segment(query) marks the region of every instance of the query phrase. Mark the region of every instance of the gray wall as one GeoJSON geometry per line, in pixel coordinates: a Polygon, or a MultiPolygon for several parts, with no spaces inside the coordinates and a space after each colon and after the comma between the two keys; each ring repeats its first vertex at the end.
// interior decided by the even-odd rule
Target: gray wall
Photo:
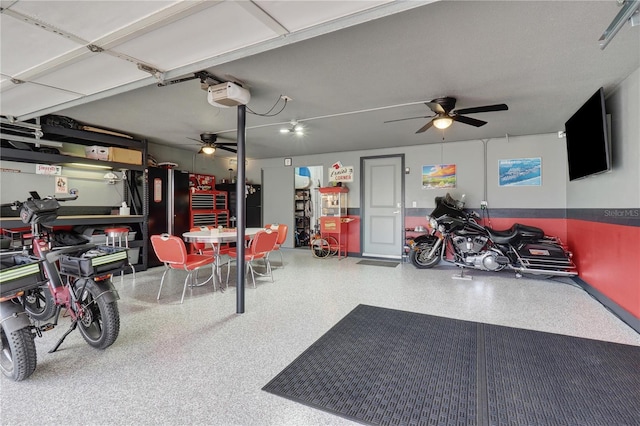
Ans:
{"type": "MultiPolygon", "coordinates": [[[[349,208],[359,208],[359,160],[361,156],[372,156],[405,153],[405,167],[410,167],[410,173],[405,176],[405,207],[412,208],[414,200],[418,208],[434,208],[434,197],[449,192],[455,196],[466,195],[467,207],[478,208],[485,197],[490,207],[503,208],[564,208],[566,204],[566,149],[564,139],[559,139],[555,133],[551,134],[498,138],[486,141],[477,140],[417,146],[388,148],[375,150],[345,152],[293,158],[293,166],[320,165],[326,170],[333,162],[340,161],[346,166],[352,165],[356,168],[354,182],[346,184],[349,188],[349,208]],[[538,157],[542,158],[542,187],[498,187],[498,160],[502,159],[538,157]],[[457,187],[449,190],[423,190],[421,178],[422,166],[433,164],[456,164],[457,180],[457,187]],[[485,145],[487,161],[485,163],[485,145]],[[485,192],[485,178],[487,183],[485,192]]],[[[255,179],[261,168],[283,167],[283,159],[251,160],[247,172],[248,178],[255,179]]],[[[269,196],[265,191],[262,196],[269,196]]]]}
{"type": "Polygon", "coordinates": [[[567,191],[567,208],[640,208],[640,67],[618,86],[606,99],[606,111],[611,114],[611,127],[612,171],[573,182],[568,182],[567,191]]]}
{"type": "Polygon", "coordinates": [[[487,162],[488,178],[487,182],[489,207],[502,208],[564,208],[566,204],[567,158],[565,139],[558,138],[557,133],[550,134],[515,137],[507,137],[489,141],[487,145],[488,149],[487,162]],[[498,180],[498,164],[500,159],[523,158],[537,158],[541,158],[542,172],[542,186],[536,186],[500,187],[498,180]]]}
{"type": "MultiPolygon", "coordinates": [[[[113,185],[107,184],[103,177],[109,170],[102,170],[98,171],[82,169],[73,169],[62,165],[62,176],[67,177],[68,189],[74,188],[78,190],[78,199],[73,201],[65,202],[63,206],[100,206],[119,207],[123,199],[124,184],[120,181],[113,185]]],[[[4,169],[19,170],[21,173],[2,171],[0,176],[1,202],[6,203],[18,200],[23,201],[29,197],[29,191],[36,190],[42,197],[55,194],[55,177],[47,175],[35,175],[36,165],[32,164],[6,161],[0,161],[0,167],[4,169]]],[[[117,175],[121,178],[121,172],[113,171],[117,175]]],[[[65,194],[56,194],[60,197],[65,194]]]]}

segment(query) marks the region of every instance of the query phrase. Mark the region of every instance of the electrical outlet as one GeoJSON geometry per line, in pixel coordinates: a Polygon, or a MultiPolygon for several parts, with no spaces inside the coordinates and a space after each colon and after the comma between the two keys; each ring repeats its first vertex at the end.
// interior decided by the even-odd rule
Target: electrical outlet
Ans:
{"type": "Polygon", "coordinates": [[[482,209],[486,209],[488,206],[488,205],[487,201],[483,201],[485,200],[481,201],[480,205],[482,209]]]}
{"type": "Polygon", "coordinates": [[[412,203],[412,207],[415,208],[417,207],[417,201],[413,201],[412,203]]]}

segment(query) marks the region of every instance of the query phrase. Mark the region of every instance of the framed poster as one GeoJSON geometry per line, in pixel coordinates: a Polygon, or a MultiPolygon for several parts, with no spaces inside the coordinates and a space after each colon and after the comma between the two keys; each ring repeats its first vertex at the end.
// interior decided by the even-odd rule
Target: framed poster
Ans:
{"type": "Polygon", "coordinates": [[[422,167],[422,189],[456,188],[456,164],[444,164],[442,165],[426,165],[422,167]]]}
{"type": "Polygon", "coordinates": [[[541,186],[541,158],[523,158],[519,159],[509,159],[499,160],[499,186],[541,186]]]}
{"type": "Polygon", "coordinates": [[[55,193],[58,194],[64,194],[68,193],[68,182],[66,177],[64,177],[58,176],[57,178],[56,176],[55,193]]]}

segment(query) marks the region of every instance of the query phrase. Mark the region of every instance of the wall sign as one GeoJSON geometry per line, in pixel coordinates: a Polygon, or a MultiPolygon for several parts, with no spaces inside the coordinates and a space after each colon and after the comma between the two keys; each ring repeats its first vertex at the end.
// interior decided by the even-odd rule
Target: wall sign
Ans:
{"type": "Polygon", "coordinates": [[[344,166],[339,162],[335,162],[328,170],[328,178],[329,182],[353,182],[354,178],[354,166],[344,166]]]}
{"type": "Polygon", "coordinates": [[[68,182],[66,177],[56,177],[55,193],[61,194],[65,194],[68,193],[68,182]]]}
{"type": "Polygon", "coordinates": [[[61,175],[61,166],[50,165],[42,164],[37,164],[36,167],[36,174],[45,175],[61,175]]]}

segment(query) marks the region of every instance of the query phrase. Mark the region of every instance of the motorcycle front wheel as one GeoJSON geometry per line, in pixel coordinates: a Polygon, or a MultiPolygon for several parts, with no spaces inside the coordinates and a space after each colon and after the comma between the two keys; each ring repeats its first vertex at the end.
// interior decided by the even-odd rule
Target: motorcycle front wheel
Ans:
{"type": "Polygon", "coordinates": [[[4,327],[0,327],[0,338],[1,342],[0,347],[0,369],[5,376],[15,381],[21,381],[29,377],[35,371],[37,364],[37,354],[34,340],[34,336],[29,328],[26,327],[6,334],[4,327]]]}
{"type": "Polygon", "coordinates": [[[431,258],[427,257],[429,253],[433,247],[436,240],[432,242],[423,242],[418,244],[417,247],[411,250],[409,257],[412,264],[417,268],[422,269],[426,269],[431,268],[438,264],[441,256],[440,253],[442,246],[438,247],[431,258]]]}
{"type": "Polygon", "coordinates": [[[45,321],[53,317],[56,311],[56,308],[52,294],[47,285],[45,285],[25,292],[24,299],[24,305],[27,312],[32,319],[40,321],[45,321]]]}
{"type": "MultiPolygon", "coordinates": [[[[116,301],[106,302],[104,297],[101,297],[102,291],[94,280],[88,279],[82,293],[77,295],[82,308],[82,313],[78,323],[78,327],[85,341],[91,346],[100,349],[105,349],[115,342],[119,334],[120,322],[119,313],[116,301]]],[[[76,288],[75,291],[81,291],[85,281],[80,280],[75,283],[76,288]]]]}

